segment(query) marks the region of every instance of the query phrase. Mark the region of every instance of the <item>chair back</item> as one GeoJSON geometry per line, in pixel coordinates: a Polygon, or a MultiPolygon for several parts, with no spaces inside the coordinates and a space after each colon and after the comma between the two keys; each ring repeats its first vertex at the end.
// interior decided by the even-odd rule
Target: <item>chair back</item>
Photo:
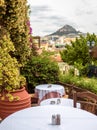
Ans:
{"type": "Polygon", "coordinates": [[[81,109],[86,110],[94,114],[97,114],[97,95],[93,93],[88,91],[84,92],[75,92],[77,91],[73,92],[73,103],[75,104],[73,104],[75,108],[77,105],[77,103],[78,101],[81,105],[81,109]]]}
{"type": "Polygon", "coordinates": [[[65,90],[65,93],[69,96],[67,97],[72,99],[73,97],[73,93],[74,91],[79,92],[83,92],[88,91],[88,90],[80,88],[74,85],[62,82],[57,81],[56,84],[58,84],[64,86],[65,90]]]}

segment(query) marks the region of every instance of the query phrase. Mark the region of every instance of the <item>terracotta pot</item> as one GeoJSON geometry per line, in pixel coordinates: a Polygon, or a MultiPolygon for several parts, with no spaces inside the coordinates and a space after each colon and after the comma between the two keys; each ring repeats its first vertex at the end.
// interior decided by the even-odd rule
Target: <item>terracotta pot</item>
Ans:
{"type": "Polygon", "coordinates": [[[0,117],[3,119],[10,115],[11,114],[15,112],[26,108],[31,107],[31,97],[25,89],[25,87],[23,87],[23,88],[18,90],[14,92],[12,92],[10,93],[14,96],[18,96],[20,99],[19,100],[10,102],[8,99],[9,98],[6,98],[3,100],[2,101],[0,97],[0,117]]]}

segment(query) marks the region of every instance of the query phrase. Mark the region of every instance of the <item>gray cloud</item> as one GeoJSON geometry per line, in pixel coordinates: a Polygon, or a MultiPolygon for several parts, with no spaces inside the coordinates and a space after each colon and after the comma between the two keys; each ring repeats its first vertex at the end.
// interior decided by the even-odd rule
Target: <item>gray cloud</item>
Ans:
{"type": "Polygon", "coordinates": [[[39,19],[35,20],[30,20],[30,22],[35,23],[39,23],[43,21],[41,20],[37,20],[39,19]]]}
{"type": "Polygon", "coordinates": [[[79,5],[76,6],[75,12],[76,16],[80,16],[89,15],[93,15],[95,11],[95,10],[97,7],[97,1],[95,5],[95,2],[97,0],[81,0],[79,4],[79,5]]]}
{"type": "Polygon", "coordinates": [[[33,34],[37,35],[37,34],[42,36],[43,35],[48,33],[52,33],[58,29],[66,24],[68,24],[79,30],[81,29],[82,32],[97,32],[96,27],[97,29],[97,21],[96,23],[97,15],[97,0],[65,0],[67,1],[63,0],[60,3],[60,0],[54,1],[56,0],[50,1],[52,0],[35,0],[33,3],[32,0],[28,0],[31,4],[31,12],[30,17],[31,25],[33,29],[33,34]]]}
{"type": "Polygon", "coordinates": [[[60,16],[49,14],[48,16],[45,14],[41,15],[40,15],[34,18],[34,16],[32,16],[32,20],[30,21],[36,22],[43,21],[47,22],[46,21],[48,22],[49,21],[53,23],[54,24],[60,25],[61,23],[61,26],[64,22],[65,20],[65,23],[68,22],[67,18],[60,16]]]}
{"type": "Polygon", "coordinates": [[[34,6],[32,7],[31,5],[30,23],[31,22],[33,30],[36,30],[36,24],[37,26],[38,24],[37,29],[42,30],[42,31],[44,34],[47,33],[52,33],[58,29],[66,24],[70,24],[69,23],[72,25],[74,24],[68,20],[64,15],[64,17],[59,15],[55,14],[52,13],[52,9],[50,8],[48,7],[50,6],[34,6]]]}
{"type": "Polygon", "coordinates": [[[47,34],[53,33],[54,32],[58,29],[66,24],[70,24],[69,23],[72,25],[73,23],[69,21],[66,17],[60,16],[56,14],[52,14],[50,11],[52,10],[47,6],[34,6],[34,9],[33,7],[31,8],[32,12],[31,14],[30,21],[32,25],[33,30],[35,30],[33,26],[33,25],[37,25],[35,24],[39,25],[37,27],[37,29],[42,30],[42,33],[47,34]]]}
{"type": "Polygon", "coordinates": [[[50,12],[52,10],[48,7],[50,6],[32,6],[34,7],[30,6],[31,10],[31,14],[29,15],[37,15],[42,14],[48,12],[50,12]]]}
{"type": "Polygon", "coordinates": [[[95,22],[94,25],[97,26],[97,22],[95,22]]]}
{"type": "Polygon", "coordinates": [[[80,9],[76,9],[75,14],[77,15],[75,16],[87,15],[92,15],[93,13],[93,11],[92,10],[80,9]]]}
{"type": "Polygon", "coordinates": [[[81,2],[85,5],[90,5],[89,2],[89,0],[81,0],[81,2]]]}

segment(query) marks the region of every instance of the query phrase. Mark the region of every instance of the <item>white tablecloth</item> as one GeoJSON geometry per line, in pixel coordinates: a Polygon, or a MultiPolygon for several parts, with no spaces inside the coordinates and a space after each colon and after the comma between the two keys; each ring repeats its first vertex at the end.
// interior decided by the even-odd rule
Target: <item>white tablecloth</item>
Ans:
{"type": "Polygon", "coordinates": [[[93,114],[83,110],[71,107],[58,106],[54,105],[53,106],[49,105],[50,106],[39,106],[25,109],[17,112],[11,115],[2,121],[0,125],[0,130],[97,130],[97,116],[93,115],[93,114]],[[51,124],[51,120],[52,114],[60,114],[61,116],[61,125],[53,125],[51,124]]]}
{"type": "MultiPolygon", "coordinates": [[[[47,105],[55,105],[60,106],[58,105],[65,106],[69,106],[73,107],[73,100],[72,99],[64,98],[51,98],[49,99],[48,99],[41,101],[40,105],[42,106],[47,105]]],[[[80,103],[77,103],[77,108],[81,108],[80,103]]]]}
{"type": "MultiPolygon", "coordinates": [[[[35,87],[35,93],[37,94],[40,101],[45,97],[46,99],[45,95],[52,92],[56,92],[61,95],[59,96],[61,97],[65,94],[65,90],[63,86],[62,85],[52,84],[41,84],[43,85],[39,85],[35,87]],[[51,86],[51,87],[50,88],[50,86],[51,86]]],[[[50,96],[49,97],[50,99],[50,96]]]]}

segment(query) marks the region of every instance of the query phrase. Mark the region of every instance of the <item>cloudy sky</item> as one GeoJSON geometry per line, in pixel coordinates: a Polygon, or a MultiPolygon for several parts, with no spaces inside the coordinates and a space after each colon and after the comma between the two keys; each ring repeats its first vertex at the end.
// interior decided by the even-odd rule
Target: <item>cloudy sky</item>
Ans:
{"type": "Polygon", "coordinates": [[[72,26],[76,29],[78,30],[87,33],[85,32],[93,33],[97,34],[97,0],[28,0],[28,4],[29,4],[31,9],[30,18],[31,26],[33,29],[33,35],[38,35],[42,36],[53,33],[54,32],[60,28],[67,24],[72,26]]]}

